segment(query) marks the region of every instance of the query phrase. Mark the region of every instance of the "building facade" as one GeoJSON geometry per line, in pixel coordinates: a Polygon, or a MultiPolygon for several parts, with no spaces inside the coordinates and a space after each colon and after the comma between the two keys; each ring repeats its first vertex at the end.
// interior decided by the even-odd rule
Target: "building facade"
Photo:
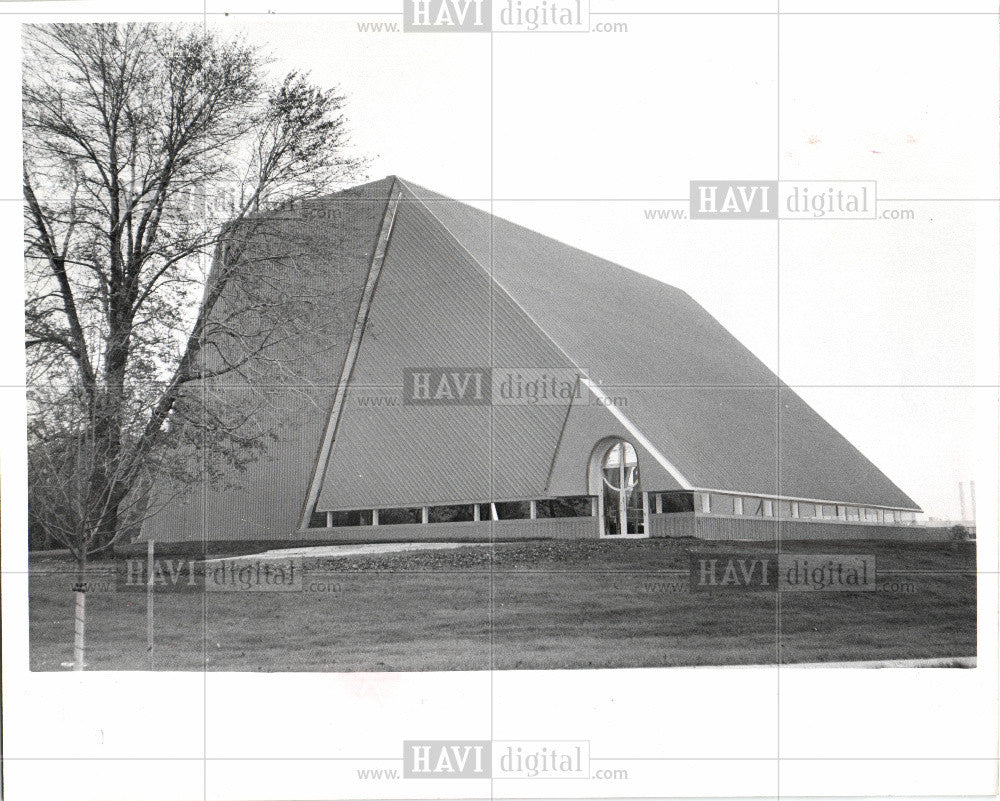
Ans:
{"type": "Polygon", "coordinates": [[[394,176],[289,210],[273,233],[242,248],[240,257],[273,267],[274,286],[290,283],[316,298],[314,334],[280,346],[295,350],[267,357],[301,364],[295,380],[212,386],[208,394],[267,399],[250,423],[273,432],[267,449],[240,470],[206,469],[204,480],[180,492],[160,477],[159,497],[173,498],[146,522],[142,537],[165,541],[359,541],[688,536],[718,539],[921,537],[913,519],[920,507],[686,294],[672,287],[394,176]]]}

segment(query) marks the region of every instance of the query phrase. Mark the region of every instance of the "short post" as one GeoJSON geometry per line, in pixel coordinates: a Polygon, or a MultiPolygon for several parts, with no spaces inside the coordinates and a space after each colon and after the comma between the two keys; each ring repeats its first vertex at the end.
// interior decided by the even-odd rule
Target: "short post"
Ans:
{"type": "Polygon", "coordinates": [[[151,538],[147,543],[147,591],[146,595],[147,605],[146,627],[147,631],[147,647],[149,670],[155,669],[154,656],[154,542],[151,538]]]}
{"type": "Polygon", "coordinates": [[[86,594],[86,584],[82,571],[78,571],[78,581],[74,587],[75,599],[74,622],[74,656],[73,671],[84,671],[85,651],[86,594]]]}
{"type": "Polygon", "coordinates": [[[421,509],[421,524],[428,524],[429,520],[429,507],[423,506],[421,509]]]}
{"type": "Polygon", "coordinates": [[[477,504],[473,504],[473,521],[478,522],[481,518],[481,513],[480,506],[477,502],[477,504]]]}
{"type": "Polygon", "coordinates": [[[373,527],[377,527],[379,524],[379,508],[373,508],[372,513],[372,523],[373,527]]]}
{"type": "Polygon", "coordinates": [[[533,520],[537,519],[537,501],[532,499],[529,503],[529,519],[533,520]]]}

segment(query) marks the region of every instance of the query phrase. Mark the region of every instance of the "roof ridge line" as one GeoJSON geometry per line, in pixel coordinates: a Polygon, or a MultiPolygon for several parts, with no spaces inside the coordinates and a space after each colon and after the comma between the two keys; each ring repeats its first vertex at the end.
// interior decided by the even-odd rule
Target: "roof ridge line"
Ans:
{"type": "MultiPolygon", "coordinates": [[[[576,361],[522,305],[514,295],[505,287],[498,280],[431,209],[418,194],[411,189],[406,181],[396,176],[396,180],[424,209],[441,227],[449,236],[488,277],[543,335],[570,363],[579,372],[581,380],[593,394],[605,401],[609,399],[585,370],[576,361]]],[[[644,449],[687,490],[693,486],[673,463],[665,457],[631,419],[614,404],[605,403],[600,404],[631,433],[635,436],[644,449]]],[[[488,213],[491,220],[491,253],[492,247],[493,215],[488,213]]]]}

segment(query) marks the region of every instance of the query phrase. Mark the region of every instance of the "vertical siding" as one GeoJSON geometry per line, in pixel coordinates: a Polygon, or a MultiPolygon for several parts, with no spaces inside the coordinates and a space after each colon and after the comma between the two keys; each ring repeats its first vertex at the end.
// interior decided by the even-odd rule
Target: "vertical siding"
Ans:
{"type": "Polygon", "coordinates": [[[681,537],[695,537],[695,515],[691,513],[658,514],[652,513],[650,517],[650,536],[656,538],[681,537]]]}
{"type": "Polygon", "coordinates": [[[806,520],[781,520],[757,518],[718,516],[696,516],[695,521],[696,536],[701,539],[724,541],[774,541],[779,534],[782,540],[885,540],[919,542],[948,541],[951,533],[944,527],[876,525],[806,520]]]}

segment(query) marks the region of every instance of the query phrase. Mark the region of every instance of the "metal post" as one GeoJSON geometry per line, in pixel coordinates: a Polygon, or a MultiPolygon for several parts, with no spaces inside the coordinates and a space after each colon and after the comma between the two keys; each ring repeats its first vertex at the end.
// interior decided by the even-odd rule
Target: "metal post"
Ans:
{"type": "Polygon", "coordinates": [[[146,622],[147,636],[147,648],[149,667],[150,671],[155,669],[154,654],[154,542],[151,538],[147,543],[147,618],[146,622]]]}

